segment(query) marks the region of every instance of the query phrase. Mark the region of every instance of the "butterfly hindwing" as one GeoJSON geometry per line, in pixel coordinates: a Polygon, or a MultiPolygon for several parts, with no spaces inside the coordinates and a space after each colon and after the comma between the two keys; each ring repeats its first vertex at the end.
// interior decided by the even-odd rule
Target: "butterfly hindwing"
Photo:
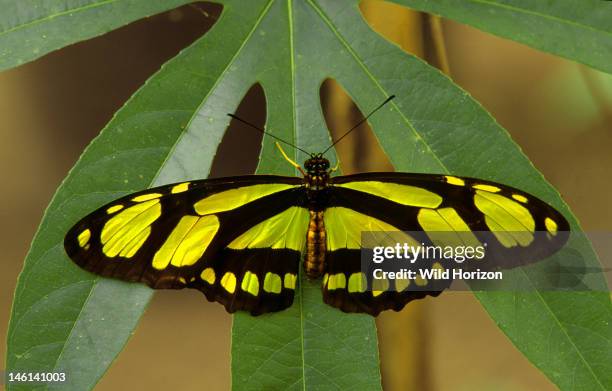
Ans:
{"type": "Polygon", "coordinates": [[[292,303],[297,276],[299,261],[307,224],[290,224],[309,215],[302,206],[304,197],[300,179],[274,176],[247,176],[242,177],[186,182],[158,187],[124,197],[104,206],[78,222],[65,236],[66,253],[82,268],[103,276],[144,283],[155,289],[167,288],[178,289],[188,287],[201,290],[209,300],[221,302],[229,312],[243,309],[255,314],[284,309],[292,303]]]}

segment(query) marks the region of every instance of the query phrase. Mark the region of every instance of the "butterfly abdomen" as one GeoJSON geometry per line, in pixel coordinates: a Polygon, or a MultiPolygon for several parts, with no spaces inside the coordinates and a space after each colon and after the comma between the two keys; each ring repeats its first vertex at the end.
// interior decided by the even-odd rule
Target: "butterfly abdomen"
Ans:
{"type": "Polygon", "coordinates": [[[304,269],[308,278],[315,279],[319,277],[324,273],[325,269],[326,239],[326,234],[323,217],[324,213],[323,211],[310,210],[310,218],[307,232],[306,245],[307,249],[304,261],[304,269]]]}

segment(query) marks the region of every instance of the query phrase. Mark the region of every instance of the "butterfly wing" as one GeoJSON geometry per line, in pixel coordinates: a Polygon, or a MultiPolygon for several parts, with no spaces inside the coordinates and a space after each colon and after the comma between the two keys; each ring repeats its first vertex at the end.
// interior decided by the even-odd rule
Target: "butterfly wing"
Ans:
{"type": "MultiPolygon", "coordinates": [[[[412,300],[430,295],[436,296],[449,285],[449,281],[403,280],[382,280],[374,282],[379,286],[372,286],[371,276],[362,273],[360,260],[362,231],[415,231],[414,242],[444,246],[448,242],[478,245],[487,241],[487,260],[477,265],[482,269],[512,268],[545,258],[563,246],[568,239],[569,223],[558,211],[536,197],[511,187],[492,182],[469,178],[439,175],[392,173],[368,173],[334,178],[324,220],[327,232],[327,274],[324,278],[323,290],[324,302],[348,312],[365,312],[375,315],[386,309],[398,310],[412,300]]],[[[432,264],[437,268],[446,269],[452,266],[447,260],[432,264]]]]}
{"type": "Polygon", "coordinates": [[[208,300],[222,303],[228,311],[245,310],[255,315],[287,308],[292,302],[308,221],[308,211],[303,207],[305,195],[300,178],[257,175],[177,183],[150,189],[121,198],[95,211],[74,225],[65,238],[65,250],[72,260],[84,269],[102,276],[135,282],[142,282],[155,289],[171,289],[194,288],[203,292],[208,300]]]}

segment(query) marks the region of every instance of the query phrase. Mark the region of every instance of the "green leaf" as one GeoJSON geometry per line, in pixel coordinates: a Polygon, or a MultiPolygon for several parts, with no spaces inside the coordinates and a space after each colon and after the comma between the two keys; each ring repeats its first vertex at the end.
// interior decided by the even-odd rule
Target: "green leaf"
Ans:
{"type": "Polygon", "coordinates": [[[169,0],[161,1],[139,0],[90,0],[50,1],[28,0],[22,1],[0,0],[0,57],[0,71],[31,61],[52,51],[74,43],[100,35],[136,20],[168,10],[193,1],[191,0],[169,0]]]}
{"type": "Polygon", "coordinates": [[[390,0],[396,3],[418,10],[442,16],[477,28],[490,33],[525,44],[534,48],[576,61],[612,74],[612,2],[597,0],[567,0],[545,1],[521,0],[390,0]]]}
{"type": "MultiPolygon", "coordinates": [[[[499,125],[480,106],[442,74],[373,33],[360,15],[357,2],[330,0],[249,1],[227,0],[218,23],[203,37],[170,61],[136,93],[88,148],[57,193],[47,211],[28,257],[17,288],[9,333],[8,369],[66,369],[73,373],[71,387],[80,390],[92,388],[125,343],[150,298],[152,291],[139,285],[101,279],[79,270],[63,253],[62,236],[77,219],[115,197],[153,185],[207,176],[217,147],[229,120],[224,113],[233,112],[252,83],[260,82],[267,96],[267,127],[275,134],[308,150],[322,150],[330,141],[320,109],[319,87],[324,78],[336,78],[364,112],[394,93],[398,98],[370,120],[379,142],[399,171],[442,172],[486,178],[517,186],[550,202],[570,219],[573,229],[580,228],[555,190],[544,180],[499,125]]],[[[287,311],[255,318],[239,313],[234,318],[232,349],[232,374],[234,389],[381,389],[373,318],[363,315],[348,315],[322,304],[319,285],[302,279],[294,305],[287,311]]],[[[513,294],[496,292],[478,294],[486,309],[519,348],[562,389],[605,389],[610,387],[610,350],[611,305],[607,292],[513,294]]],[[[272,140],[265,138],[258,172],[294,174],[293,169],[272,149],[272,140]]],[[[588,241],[577,241],[565,251],[578,251],[589,265],[599,265],[588,241]]],[[[296,153],[293,157],[301,162],[305,155],[296,153]]]]}

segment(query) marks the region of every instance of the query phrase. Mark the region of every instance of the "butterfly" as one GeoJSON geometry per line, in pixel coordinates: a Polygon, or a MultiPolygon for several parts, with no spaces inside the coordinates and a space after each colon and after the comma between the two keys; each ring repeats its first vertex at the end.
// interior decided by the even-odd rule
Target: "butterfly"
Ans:
{"type": "MultiPolygon", "coordinates": [[[[420,281],[418,289],[392,281],[381,287],[375,287],[371,277],[361,269],[361,231],[419,231],[427,238],[429,232],[471,232],[492,231],[491,242],[510,263],[497,266],[508,268],[545,258],[563,246],[568,239],[569,225],[563,215],[543,201],[519,189],[486,180],[448,175],[384,172],[331,176],[334,170],[322,153],[311,154],[301,167],[287,156],[277,143],[283,156],[302,173],[302,178],[270,175],[254,175],[179,182],[141,191],[109,203],[80,220],[67,233],[64,243],[66,253],[80,267],[101,276],[142,283],[156,289],[194,288],[202,291],[208,300],[222,303],[228,312],[247,311],[254,315],[283,310],[291,305],[302,274],[309,279],[321,279],[323,301],[345,312],[361,312],[375,316],[387,309],[399,311],[410,301],[428,296],[437,296],[447,286],[433,281],[420,281]]],[[[390,97],[350,130],[354,129],[393,97],[390,97]]]]}

